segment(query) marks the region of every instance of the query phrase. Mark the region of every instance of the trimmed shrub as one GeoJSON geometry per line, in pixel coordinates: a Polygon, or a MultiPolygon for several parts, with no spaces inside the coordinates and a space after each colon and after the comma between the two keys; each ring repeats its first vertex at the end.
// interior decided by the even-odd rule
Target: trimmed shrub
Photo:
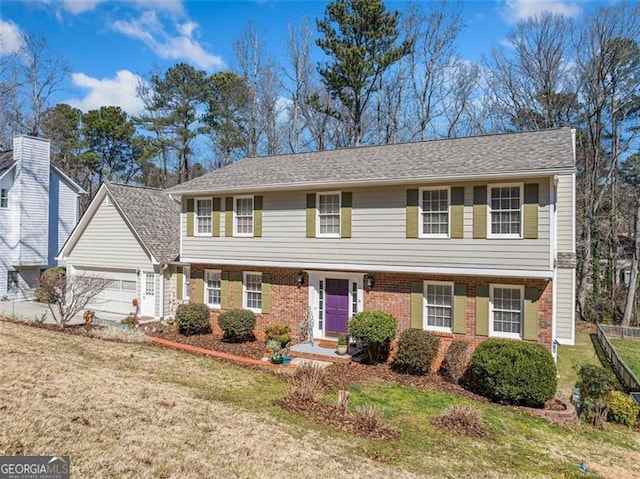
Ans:
{"type": "Polygon", "coordinates": [[[428,374],[439,350],[440,342],[439,338],[426,331],[418,329],[409,329],[402,332],[398,344],[398,348],[392,365],[394,369],[400,372],[416,375],[421,375],[428,374]]]}
{"type": "Polygon", "coordinates": [[[232,309],[219,315],[218,320],[219,327],[223,330],[225,339],[232,342],[242,342],[252,340],[254,337],[253,333],[256,323],[256,316],[252,311],[241,309],[232,309]]]}
{"type": "Polygon", "coordinates": [[[66,277],[66,268],[59,266],[55,266],[44,271],[40,277],[39,286],[35,289],[34,294],[36,301],[44,303],[51,303],[55,301],[55,299],[52,295],[51,289],[49,285],[57,283],[57,279],[66,277]]]}
{"type": "Polygon", "coordinates": [[[609,371],[597,366],[587,364],[580,367],[577,372],[578,377],[578,381],[577,385],[580,389],[580,416],[587,422],[597,427],[603,427],[606,421],[608,414],[608,407],[607,398],[609,393],[613,391],[615,380],[613,376],[609,371]]]}
{"type": "Polygon", "coordinates": [[[448,381],[458,384],[465,382],[469,379],[470,369],[473,350],[469,342],[456,340],[458,341],[452,341],[446,351],[444,359],[440,368],[441,375],[448,381]]]}
{"type": "Polygon", "coordinates": [[[632,397],[620,391],[612,391],[607,395],[608,415],[608,420],[617,423],[628,426],[633,426],[637,421],[640,409],[632,397]]]}
{"type": "Polygon", "coordinates": [[[480,394],[503,403],[535,407],[543,407],[546,401],[554,397],[557,385],[556,368],[552,355],[544,346],[534,343],[502,339],[488,339],[480,344],[475,350],[472,357],[472,386],[480,394]]]}
{"type": "Polygon", "coordinates": [[[271,341],[277,341],[280,345],[281,348],[285,348],[291,340],[290,334],[291,330],[288,325],[275,325],[265,329],[265,336],[267,344],[271,341]]]}
{"type": "Polygon", "coordinates": [[[389,344],[396,337],[397,324],[395,318],[389,314],[381,311],[372,310],[358,313],[352,317],[349,323],[349,333],[352,338],[363,343],[366,359],[369,364],[373,364],[386,361],[389,351],[389,344]]]}
{"type": "Polygon", "coordinates": [[[211,332],[211,327],[209,317],[210,312],[208,306],[202,303],[189,303],[185,304],[179,305],[176,311],[175,321],[178,327],[179,332],[184,335],[190,335],[203,334],[211,332]]]}

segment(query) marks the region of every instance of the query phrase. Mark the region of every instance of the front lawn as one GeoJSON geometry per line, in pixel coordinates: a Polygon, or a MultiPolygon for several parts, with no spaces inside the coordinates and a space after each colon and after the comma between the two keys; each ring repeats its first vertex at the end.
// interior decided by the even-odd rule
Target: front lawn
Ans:
{"type": "Polygon", "coordinates": [[[636,378],[640,378],[640,341],[638,340],[620,339],[610,338],[610,341],[616,352],[620,358],[631,370],[636,377],[636,378]]]}
{"type": "MultiPolygon", "coordinates": [[[[602,431],[584,425],[573,429],[559,427],[511,408],[501,407],[455,394],[373,381],[351,387],[350,409],[362,405],[375,405],[382,410],[388,423],[401,432],[396,442],[365,439],[285,411],[274,404],[288,390],[284,380],[277,376],[216,361],[212,359],[151,346],[112,343],[0,321],[0,450],[0,454],[44,454],[71,455],[73,478],[152,477],[164,478],[243,477],[425,477],[450,478],[585,477],[578,469],[582,459],[590,469],[589,477],[640,478],[640,433],[613,425],[602,431]],[[481,439],[466,438],[435,427],[431,420],[452,404],[466,404],[480,410],[489,435],[481,439]]],[[[325,398],[335,402],[335,391],[325,398]]]]}

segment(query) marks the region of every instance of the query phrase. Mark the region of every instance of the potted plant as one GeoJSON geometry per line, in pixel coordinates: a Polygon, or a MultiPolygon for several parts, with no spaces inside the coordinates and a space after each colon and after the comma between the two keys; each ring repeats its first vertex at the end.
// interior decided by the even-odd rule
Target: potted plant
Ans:
{"type": "Polygon", "coordinates": [[[291,357],[288,346],[287,347],[283,349],[283,365],[285,366],[289,366],[291,363],[291,357]]]}
{"type": "Polygon", "coordinates": [[[338,335],[338,340],[336,352],[338,355],[342,355],[346,354],[348,348],[348,344],[346,336],[342,335],[338,335]]]}
{"type": "Polygon", "coordinates": [[[271,357],[271,362],[274,364],[283,364],[284,360],[284,355],[283,351],[280,349],[278,350],[273,352],[272,356],[271,357]]]}

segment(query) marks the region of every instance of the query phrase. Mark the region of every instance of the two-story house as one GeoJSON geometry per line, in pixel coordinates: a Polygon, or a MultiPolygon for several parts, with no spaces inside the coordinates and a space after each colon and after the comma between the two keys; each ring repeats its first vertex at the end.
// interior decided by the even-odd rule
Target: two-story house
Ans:
{"type": "Polygon", "coordinates": [[[474,342],[492,336],[537,341],[551,348],[553,343],[574,344],[575,210],[575,132],[568,128],[253,158],[247,158],[166,191],[182,203],[180,261],[189,265],[190,300],[209,304],[212,320],[228,308],[245,308],[257,312],[259,332],[273,324],[289,324],[295,334],[308,317],[313,324],[313,338],[327,340],[347,331],[349,318],[363,310],[384,310],[397,318],[401,330],[412,327],[433,331],[445,338],[460,337],[474,342]]]}
{"type": "Polygon", "coordinates": [[[44,139],[21,135],[13,138],[13,150],[0,153],[0,298],[27,298],[37,285],[41,270],[56,265],[55,255],[73,229],[79,217],[79,197],[87,193],[50,161],[50,142],[44,139]]]}

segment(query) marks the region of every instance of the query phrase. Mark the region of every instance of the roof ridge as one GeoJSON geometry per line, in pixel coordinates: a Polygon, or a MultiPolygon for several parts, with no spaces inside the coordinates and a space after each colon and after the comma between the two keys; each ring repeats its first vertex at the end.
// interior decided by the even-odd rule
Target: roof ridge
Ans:
{"type": "Polygon", "coordinates": [[[126,187],[130,188],[145,189],[160,191],[162,191],[162,188],[159,188],[142,185],[135,185],[127,184],[116,182],[104,181],[108,188],[109,184],[110,185],[126,187]]]}

